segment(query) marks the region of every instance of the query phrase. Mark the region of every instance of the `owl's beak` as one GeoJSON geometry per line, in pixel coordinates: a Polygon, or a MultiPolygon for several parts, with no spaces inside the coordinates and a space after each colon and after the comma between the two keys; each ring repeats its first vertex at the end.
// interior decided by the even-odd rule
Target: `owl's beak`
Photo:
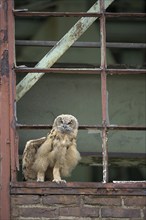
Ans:
{"type": "Polygon", "coordinates": [[[65,124],[63,124],[62,127],[62,129],[61,129],[63,133],[70,133],[72,130],[69,125],[65,124]]]}
{"type": "Polygon", "coordinates": [[[65,130],[68,129],[68,125],[67,124],[63,124],[63,127],[65,130]]]}

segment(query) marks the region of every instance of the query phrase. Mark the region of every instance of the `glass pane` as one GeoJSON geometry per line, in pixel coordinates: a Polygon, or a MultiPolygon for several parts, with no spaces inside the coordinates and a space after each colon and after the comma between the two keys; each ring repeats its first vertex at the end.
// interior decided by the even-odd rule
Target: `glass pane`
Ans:
{"type": "Polygon", "coordinates": [[[139,13],[144,13],[145,11],[145,0],[131,0],[133,1],[129,0],[116,0],[116,2],[115,0],[107,10],[109,12],[116,12],[116,13],[120,12],[118,13],[123,12],[129,12],[136,13],[137,11],[137,13],[141,12],[139,13]]]}
{"type": "Polygon", "coordinates": [[[110,131],[108,137],[109,152],[124,153],[128,153],[132,155],[134,152],[134,154],[139,153],[145,153],[146,151],[146,131],[110,131]]]}
{"type": "Polygon", "coordinates": [[[145,180],[146,176],[146,171],[145,173],[146,166],[146,162],[145,158],[146,148],[145,149],[146,143],[146,131],[110,131],[108,136],[109,156],[109,181],[140,181],[145,180]]]}
{"type": "Polygon", "coordinates": [[[108,89],[109,116],[110,124],[123,125],[131,125],[136,126],[145,125],[146,121],[146,76],[144,75],[123,75],[125,76],[119,75],[118,76],[112,75],[108,75],[107,85],[108,89]]]}

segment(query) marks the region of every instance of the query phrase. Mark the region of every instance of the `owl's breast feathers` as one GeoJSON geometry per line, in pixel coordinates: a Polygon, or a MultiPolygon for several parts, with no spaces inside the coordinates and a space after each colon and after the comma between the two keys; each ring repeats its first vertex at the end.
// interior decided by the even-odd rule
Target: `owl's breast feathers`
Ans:
{"type": "Polygon", "coordinates": [[[76,133],[71,132],[73,133],[68,134],[60,132],[56,129],[52,129],[52,130],[47,138],[52,139],[52,150],[48,155],[48,159],[51,156],[52,163],[51,166],[54,166],[57,161],[58,166],[59,164],[61,175],[64,176],[69,176],[71,172],[81,159],[80,154],[77,149],[76,140],[76,133]]]}
{"type": "Polygon", "coordinates": [[[62,148],[66,148],[68,149],[72,144],[76,144],[76,135],[73,133],[68,134],[66,133],[59,132],[58,130],[54,129],[52,129],[50,133],[47,138],[48,138],[52,139],[52,143],[53,147],[57,147],[55,146],[62,148]]]}

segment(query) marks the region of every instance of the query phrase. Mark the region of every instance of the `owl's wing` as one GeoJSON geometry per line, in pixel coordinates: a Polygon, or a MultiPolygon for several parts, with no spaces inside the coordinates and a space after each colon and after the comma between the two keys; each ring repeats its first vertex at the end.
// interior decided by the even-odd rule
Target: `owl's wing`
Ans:
{"type": "Polygon", "coordinates": [[[31,140],[27,141],[27,142],[25,146],[22,158],[22,169],[24,176],[25,179],[28,180],[32,179],[36,179],[36,175],[35,174],[32,170],[32,166],[34,162],[35,158],[35,156],[39,147],[46,141],[46,137],[41,137],[43,138],[31,140]]]}

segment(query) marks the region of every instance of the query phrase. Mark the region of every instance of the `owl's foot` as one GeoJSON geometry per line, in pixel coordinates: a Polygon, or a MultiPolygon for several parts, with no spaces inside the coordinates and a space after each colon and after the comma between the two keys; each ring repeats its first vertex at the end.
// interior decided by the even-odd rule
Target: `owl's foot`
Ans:
{"type": "Polygon", "coordinates": [[[37,177],[37,182],[44,182],[44,173],[40,172],[38,172],[37,177]]]}
{"type": "Polygon", "coordinates": [[[44,182],[44,180],[42,179],[37,179],[37,182],[44,182]]]}
{"type": "Polygon", "coordinates": [[[52,182],[54,182],[58,184],[62,183],[66,183],[66,180],[58,179],[53,179],[52,182]]]}

